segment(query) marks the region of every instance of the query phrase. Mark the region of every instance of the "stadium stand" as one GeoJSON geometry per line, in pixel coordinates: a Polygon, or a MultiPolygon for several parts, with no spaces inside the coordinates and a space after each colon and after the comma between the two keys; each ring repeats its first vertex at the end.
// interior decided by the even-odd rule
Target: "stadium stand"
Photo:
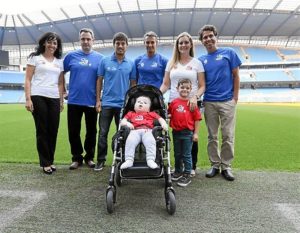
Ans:
{"type": "MultiPolygon", "coordinates": [[[[299,2],[292,0],[276,0],[272,1],[260,0],[251,1],[237,0],[227,0],[203,1],[197,0],[156,1],[140,0],[132,1],[120,0],[112,1],[100,0],[91,5],[82,0],[80,5],[74,4],[80,10],[76,11],[62,5],[51,11],[39,11],[28,14],[8,15],[3,14],[0,23],[1,31],[0,40],[1,50],[9,52],[9,68],[4,63],[0,65],[0,70],[13,70],[22,71],[26,65],[27,56],[33,51],[37,39],[44,31],[54,31],[61,35],[64,46],[64,53],[81,47],[78,38],[78,29],[85,27],[91,27],[95,33],[94,49],[98,50],[106,56],[110,56],[113,52],[111,40],[114,33],[120,31],[126,33],[129,38],[129,46],[126,55],[132,60],[146,52],[143,43],[143,36],[146,31],[153,30],[160,36],[158,52],[171,59],[174,40],[179,33],[187,31],[192,35],[195,42],[195,58],[207,52],[198,40],[198,32],[202,24],[207,23],[216,25],[219,30],[218,38],[220,47],[230,47],[234,49],[244,64],[240,67],[241,87],[241,93],[255,95],[252,99],[248,97],[244,100],[268,101],[275,102],[279,100],[272,93],[278,91],[278,95],[287,96],[294,96],[300,86],[300,59],[299,2]]],[[[18,91],[23,90],[24,73],[0,71],[0,89],[3,101],[22,102],[24,98],[20,98],[18,91]]],[[[285,98],[281,101],[293,101],[298,98],[285,98]]],[[[68,85],[68,76],[66,80],[68,85]]]]}
{"type": "Polygon", "coordinates": [[[289,76],[285,70],[279,69],[281,70],[254,70],[252,71],[254,74],[257,82],[268,82],[286,81],[294,81],[293,77],[289,76]]]}
{"type": "Polygon", "coordinates": [[[249,61],[253,62],[251,63],[256,63],[281,62],[282,60],[278,54],[277,54],[276,50],[272,49],[267,49],[255,47],[245,47],[244,49],[248,56],[249,61]]]}
{"type": "Polygon", "coordinates": [[[1,90],[0,88],[0,104],[7,103],[23,103],[24,101],[24,91],[22,90],[1,90]]]}
{"type": "MultiPolygon", "coordinates": [[[[272,49],[261,48],[253,47],[255,48],[236,46],[230,46],[226,45],[223,47],[230,47],[234,49],[240,57],[244,64],[247,64],[247,70],[244,65],[240,68],[241,86],[241,102],[262,102],[266,101],[271,102],[275,102],[279,101],[278,95],[283,97],[279,102],[292,102],[299,101],[299,97],[295,94],[300,91],[292,88],[300,86],[300,69],[299,65],[288,67],[284,67],[284,61],[280,60],[278,54],[284,54],[284,56],[293,56],[299,53],[297,50],[291,50],[278,48],[278,49],[270,48],[272,49]],[[256,51],[251,54],[251,59],[247,60],[245,55],[250,51],[256,51]],[[277,68],[270,68],[270,61],[276,61],[275,64],[277,68]],[[257,63],[253,62],[253,58],[256,62],[261,61],[259,67],[257,67],[257,63]],[[262,89],[266,87],[266,91],[262,89]],[[263,60],[259,58],[264,57],[263,60]],[[264,60],[268,62],[261,62],[264,60]]],[[[0,88],[1,94],[0,99],[0,103],[12,103],[23,102],[25,101],[23,93],[24,72],[6,71],[0,71],[0,88]]],[[[129,45],[127,52],[127,56],[132,60],[145,52],[145,47],[142,45],[129,45]]],[[[173,46],[170,42],[169,44],[159,44],[158,51],[169,59],[172,54],[173,46]]],[[[110,56],[113,52],[113,47],[107,47],[99,50],[99,51],[106,56],[110,56]]],[[[201,44],[197,44],[195,51],[197,57],[206,52],[201,44]]],[[[68,86],[68,74],[65,79],[68,86]]]]}
{"type": "Polygon", "coordinates": [[[7,71],[0,71],[0,84],[23,84],[24,82],[24,77],[25,73],[21,72],[7,71]]]}
{"type": "Polygon", "coordinates": [[[291,68],[290,72],[291,74],[294,78],[296,80],[300,81],[300,69],[294,69],[292,70],[291,68]]]}
{"type": "Polygon", "coordinates": [[[291,103],[300,102],[300,88],[291,89],[291,88],[260,88],[258,89],[241,89],[240,91],[239,102],[249,103],[275,103],[273,102],[280,103],[291,103]]]}

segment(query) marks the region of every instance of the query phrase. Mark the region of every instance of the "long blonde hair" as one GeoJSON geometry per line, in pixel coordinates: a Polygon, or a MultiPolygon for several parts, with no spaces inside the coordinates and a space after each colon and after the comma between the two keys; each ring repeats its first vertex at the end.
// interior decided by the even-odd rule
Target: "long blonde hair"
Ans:
{"type": "Polygon", "coordinates": [[[194,46],[192,38],[190,34],[186,32],[183,32],[178,35],[174,44],[172,56],[170,62],[170,67],[171,69],[179,62],[180,58],[180,53],[178,49],[178,45],[179,41],[180,38],[185,36],[189,39],[191,46],[189,53],[190,56],[193,57],[194,57],[194,46]]]}

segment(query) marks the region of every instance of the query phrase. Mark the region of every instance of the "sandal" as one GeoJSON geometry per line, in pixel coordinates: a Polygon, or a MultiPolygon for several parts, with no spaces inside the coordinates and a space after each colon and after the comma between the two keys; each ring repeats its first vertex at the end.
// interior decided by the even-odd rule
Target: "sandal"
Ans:
{"type": "Polygon", "coordinates": [[[50,166],[53,173],[54,172],[57,170],[55,166],[53,165],[50,166]]]}
{"type": "Polygon", "coordinates": [[[51,167],[43,167],[43,172],[48,175],[51,175],[53,171],[52,171],[51,167]]]}

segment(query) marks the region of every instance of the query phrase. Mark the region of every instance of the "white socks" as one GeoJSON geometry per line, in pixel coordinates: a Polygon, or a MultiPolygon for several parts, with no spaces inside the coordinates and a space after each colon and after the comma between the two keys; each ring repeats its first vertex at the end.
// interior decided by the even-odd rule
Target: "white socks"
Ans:
{"type": "Polygon", "coordinates": [[[150,169],[155,169],[159,166],[154,162],[156,161],[150,159],[146,161],[148,162],[147,163],[148,167],[152,168],[150,169]]]}
{"type": "MultiPolygon", "coordinates": [[[[121,165],[120,169],[125,169],[133,166],[133,161],[131,160],[127,160],[121,165]]],[[[155,162],[154,160],[147,160],[147,164],[149,168],[154,169],[156,169],[158,166],[155,162]]]]}
{"type": "Polygon", "coordinates": [[[120,169],[125,169],[133,166],[133,161],[131,160],[127,160],[121,165],[120,169]]]}

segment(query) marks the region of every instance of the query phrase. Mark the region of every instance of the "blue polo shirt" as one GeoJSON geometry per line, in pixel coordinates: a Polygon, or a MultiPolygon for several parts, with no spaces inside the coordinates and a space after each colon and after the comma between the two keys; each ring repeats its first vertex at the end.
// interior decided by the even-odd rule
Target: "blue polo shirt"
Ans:
{"type": "Polygon", "coordinates": [[[215,52],[200,56],[199,59],[202,63],[204,67],[205,73],[206,87],[204,95],[204,101],[225,101],[233,99],[233,89],[234,91],[233,80],[234,78],[232,74],[232,70],[238,67],[242,64],[241,61],[234,50],[230,48],[218,48],[215,52]]]}
{"type": "Polygon", "coordinates": [[[92,51],[87,54],[81,50],[77,50],[71,52],[66,55],[63,62],[64,66],[64,72],[70,72],[69,87],[68,100],[68,104],[72,104],[84,106],[95,106],[96,102],[96,92],[97,70],[99,65],[104,56],[96,51],[92,51]]]}
{"type": "Polygon", "coordinates": [[[168,60],[168,59],[163,56],[157,53],[153,55],[155,56],[150,57],[149,58],[147,54],[142,55],[135,59],[135,62],[134,60],[136,70],[137,82],[139,84],[146,84],[154,86],[158,88],[160,88],[161,84],[162,84],[165,71],[168,60]]]}
{"type": "Polygon", "coordinates": [[[130,86],[130,80],[136,80],[136,74],[133,62],[125,57],[120,64],[114,54],[109,57],[105,57],[101,62],[98,68],[98,73],[97,71],[98,77],[102,76],[104,81],[102,91],[103,89],[102,96],[101,106],[105,108],[105,107],[109,107],[122,108],[124,101],[126,93],[130,86]]]}

